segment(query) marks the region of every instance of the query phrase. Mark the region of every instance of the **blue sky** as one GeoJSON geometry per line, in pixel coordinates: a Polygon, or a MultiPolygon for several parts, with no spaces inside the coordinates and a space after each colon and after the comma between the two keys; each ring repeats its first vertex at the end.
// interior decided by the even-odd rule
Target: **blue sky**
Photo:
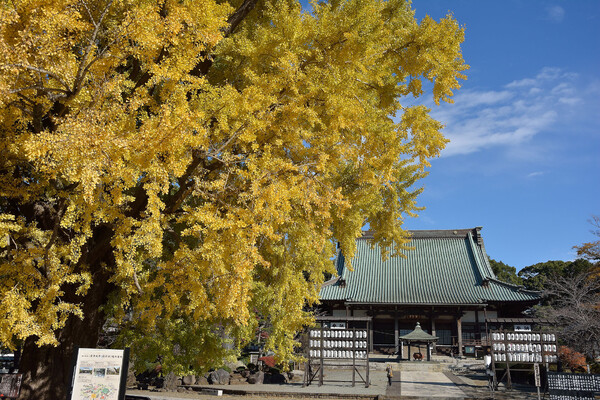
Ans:
{"type": "Polygon", "coordinates": [[[438,20],[450,11],[467,32],[462,52],[470,70],[461,90],[457,92],[454,104],[437,107],[427,98],[424,103],[432,108],[432,114],[446,125],[444,132],[451,141],[439,159],[433,160],[429,176],[422,181],[425,189],[418,202],[427,209],[417,218],[406,220],[407,229],[448,229],[481,226],[486,249],[490,257],[520,269],[526,266],[549,260],[571,260],[576,257],[573,246],[596,239],[590,232],[591,226],[588,221],[592,214],[600,214],[600,0],[561,1],[511,0],[502,1],[460,0],[414,0],[413,5],[418,21],[427,14],[438,20]]]}

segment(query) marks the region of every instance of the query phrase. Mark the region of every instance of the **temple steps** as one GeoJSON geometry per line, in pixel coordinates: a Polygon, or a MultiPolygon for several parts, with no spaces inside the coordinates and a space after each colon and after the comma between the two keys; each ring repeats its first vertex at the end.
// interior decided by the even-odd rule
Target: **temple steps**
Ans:
{"type": "Polygon", "coordinates": [[[442,363],[434,361],[421,361],[423,362],[415,361],[405,361],[403,362],[399,362],[392,366],[393,370],[403,371],[420,372],[445,372],[449,371],[452,364],[448,363],[442,363]]]}

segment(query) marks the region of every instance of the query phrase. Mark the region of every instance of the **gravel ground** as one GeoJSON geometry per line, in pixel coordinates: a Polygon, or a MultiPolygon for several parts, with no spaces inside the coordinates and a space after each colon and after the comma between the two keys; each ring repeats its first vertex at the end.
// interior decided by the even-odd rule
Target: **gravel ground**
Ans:
{"type": "MultiPolygon", "coordinates": [[[[139,390],[128,390],[127,395],[143,396],[148,397],[152,400],[192,399],[197,400],[245,400],[266,399],[265,394],[255,395],[226,395],[220,396],[201,394],[198,392],[189,391],[183,392],[159,392],[139,390]]],[[[274,393],[267,398],[278,400],[304,400],[327,399],[339,399],[339,396],[335,396],[322,395],[317,398],[315,396],[305,397],[301,397],[280,395],[274,393]]]]}

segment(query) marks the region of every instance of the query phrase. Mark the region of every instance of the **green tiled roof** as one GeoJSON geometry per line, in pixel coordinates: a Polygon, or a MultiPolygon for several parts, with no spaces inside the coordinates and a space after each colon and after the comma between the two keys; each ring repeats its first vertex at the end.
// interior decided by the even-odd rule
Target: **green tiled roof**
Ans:
{"type": "Polygon", "coordinates": [[[415,329],[411,332],[405,335],[399,337],[399,339],[411,341],[436,341],[439,337],[431,335],[424,331],[422,329],[419,322],[417,322],[415,329]]]}
{"type": "Polygon", "coordinates": [[[540,298],[539,292],[529,291],[517,286],[497,280],[490,266],[480,234],[480,228],[473,229],[416,231],[411,231],[413,250],[403,251],[407,258],[394,257],[382,262],[379,246],[371,249],[368,239],[373,238],[367,233],[357,240],[357,251],[352,263],[354,271],[346,269],[344,256],[339,253],[336,262],[338,276],[324,284],[320,292],[321,301],[334,300],[362,304],[409,304],[442,305],[477,304],[496,302],[537,302],[540,298]]]}

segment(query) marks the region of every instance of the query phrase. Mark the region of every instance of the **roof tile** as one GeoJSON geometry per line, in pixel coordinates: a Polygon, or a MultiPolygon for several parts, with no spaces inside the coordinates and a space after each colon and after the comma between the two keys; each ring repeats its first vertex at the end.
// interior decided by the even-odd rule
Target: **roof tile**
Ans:
{"type": "Polygon", "coordinates": [[[407,257],[392,257],[384,262],[381,257],[380,248],[376,245],[372,250],[368,240],[372,238],[368,233],[357,240],[357,251],[352,263],[354,271],[346,269],[343,255],[339,254],[336,263],[339,276],[345,280],[345,286],[337,283],[322,287],[320,294],[321,300],[339,300],[357,303],[416,304],[479,304],[489,302],[534,302],[540,299],[540,293],[525,290],[521,287],[498,281],[492,271],[479,232],[480,228],[470,229],[426,231],[411,231],[413,250],[402,251],[407,257]]]}

